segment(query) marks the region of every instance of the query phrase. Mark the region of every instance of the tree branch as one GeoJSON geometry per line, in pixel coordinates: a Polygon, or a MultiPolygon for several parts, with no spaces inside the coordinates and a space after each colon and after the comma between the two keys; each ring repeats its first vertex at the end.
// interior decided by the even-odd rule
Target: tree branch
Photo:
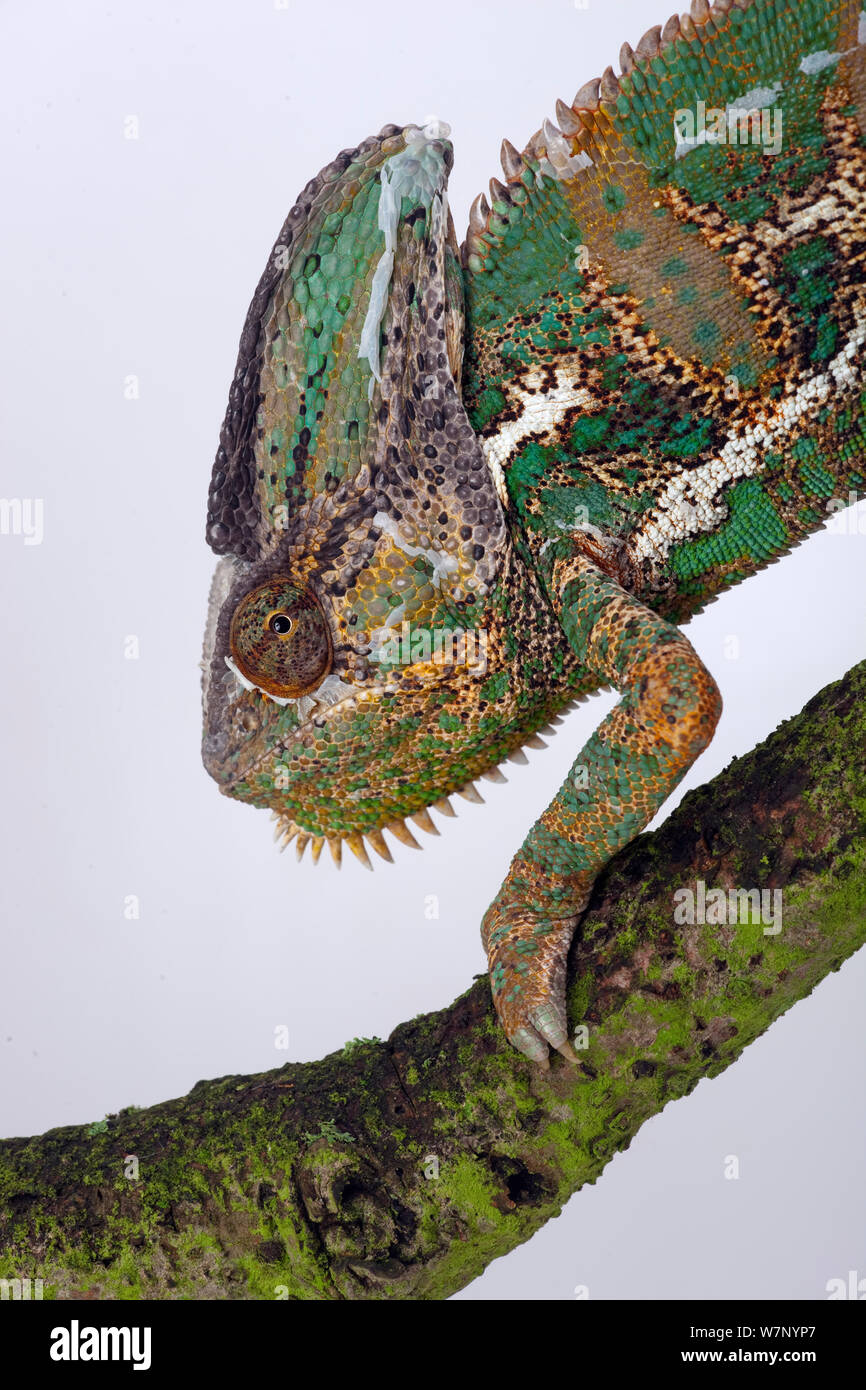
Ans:
{"type": "Polygon", "coordinates": [[[557,1059],[544,1075],[508,1047],[493,1018],[487,981],[482,979],[448,1008],[399,1026],[388,1041],[360,1041],[318,1062],[199,1083],[183,1098],[109,1117],[108,1121],[0,1143],[0,1277],[44,1278],[44,1297],[158,1298],[443,1299],[479,1275],[489,1262],[530,1237],[664,1105],[730,1065],[750,1042],[861,945],[866,934],[866,669],[865,662],[821,693],[763,744],[688,797],[655,834],[641,836],[617,856],[597,884],[572,953],[569,992],[571,1025],[587,1028],[579,1070],[557,1059]],[[712,887],[781,890],[782,923],[677,923],[675,892],[706,883],[708,917],[712,918],[712,887]]]}

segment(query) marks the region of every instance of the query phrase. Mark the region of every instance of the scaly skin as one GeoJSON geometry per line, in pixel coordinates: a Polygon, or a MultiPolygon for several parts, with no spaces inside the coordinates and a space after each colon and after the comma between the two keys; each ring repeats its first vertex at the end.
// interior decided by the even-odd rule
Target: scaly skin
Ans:
{"type": "Polygon", "coordinates": [[[530,831],[482,924],[496,1006],[510,1041],[543,1066],[551,1046],[570,1057],[563,987],[569,943],[595,876],[616,850],[644,827],[712,736],[721,708],[717,689],[678,626],[725,589],[781,556],[840,506],[865,495],[866,396],[863,392],[866,59],[857,0],[695,0],[692,13],[622,50],[620,79],[610,69],[533,136],[522,154],[503,143],[504,182],[491,181],[491,203],[478,198],[459,253],[444,196],[453,154],[444,127],[388,127],[312,179],[286,221],[248,314],[211,487],[207,538],[222,559],[213,584],[204,659],[204,763],[226,793],[275,812],[278,837],[318,856],[326,840],[338,863],[344,842],[367,864],[367,846],[390,859],[385,832],[414,845],[406,820],[435,833],[428,807],[450,813],[449,793],[477,797],[471,779],[490,775],[575,698],[612,683],[623,698],[582,750],[553,803],[530,831]],[[722,107],[736,132],[739,99],[767,110],[766,137],[779,133],[777,152],[751,143],[676,144],[673,112],[722,107]]]}
{"type": "Polygon", "coordinates": [[[568,556],[564,558],[555,559],[551,575],[568,639],[599,675],[625,695],[583,748],[557,796],[529,832],[482,924],[482,937],[488,954],[494,1000],[509,1038],[532,1059],[545,1064],[549,1043],[572,1060],[564,1007],[565,967],[574,928],[598,872],[615,852],[642,831],[713,735],[722,707],[717,687],[682,634],[632,597],[581,554],[568,556]]]}

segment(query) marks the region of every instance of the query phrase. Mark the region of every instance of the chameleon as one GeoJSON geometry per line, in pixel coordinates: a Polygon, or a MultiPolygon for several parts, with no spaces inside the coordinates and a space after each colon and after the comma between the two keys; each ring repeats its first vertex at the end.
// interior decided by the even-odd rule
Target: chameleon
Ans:
{"type": "Polygon", "coordinates": [[[458,245],[446,193],[454,153],[444,121],[392,125],[342,153],[305,187],[279,233],[246,318],[209,492],[206,537],[219,558],[210,591],[203,665],[203,764],[225,794],[273,812],[278,842],[340,861],[345,846],[370,868],[369,850],[390,861],[393,841],[418,848],[415,830],[437,834],[455,793],[479,801],[476,779],[503,780],[502,762],[523,760],[577,700],[611,686],[621,698],[578,753],[554,799],[528,832],[481,924],[493,1000],[508,1041],[543,1070],[555,1052],[574,1063],[564,997],[568,951],[599,870],[648,823],[710,741],[722,712],[719,688],[681,629],[706,604],[788,552],[839,508],[865,497],[866,394],[863,381],[866,152],[866,14],[854,0],[692,0],[690,12],[653,28],[565,104],[519,149],[503,140],[499,177],[472,204],[466,238],[458,245]]]}

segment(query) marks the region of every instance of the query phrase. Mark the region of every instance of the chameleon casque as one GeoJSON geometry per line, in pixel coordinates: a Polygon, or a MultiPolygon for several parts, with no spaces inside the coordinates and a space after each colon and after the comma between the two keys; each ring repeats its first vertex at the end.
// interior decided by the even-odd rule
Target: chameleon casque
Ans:
{"type": "Polygon", "coordinates": [[[572,1059],[564,1003],[567,951],[594,878],[615,852],[643,829],[711,738],[722,709],[717,687],[679,627],[718,594],[784,554],[839,506],[866,496],[866,404],[860,355],[866,334],[864,195],[866,188],[866,16],[852,0],[693,0],[691,11],[621,49],[620,69],[588,83],[519,151],[502,143],[504,177],[473,203],[466,242],[458,249],[445,195],[453,154],[443,123],[385,127],[311,179],[289,214],[249,308],[211,484],[206,538],[220,559],[212,585],[203,661],[204,765],[225,793],[276,813],[278,838],[318,857],[325,842],[339,865],[344,842],[367,865],[367,845],[389,860],[384,832],[416,845],[406,821],[437,834],[428,807],[451,815],[450,792],[478,799],[473,778],[492,777],[576,698],[613,685],[623,698],[582,749],[555,799],[529,832],[481,926],[496,1008],[511,1043],[545,1068],[551,1046],[572,1059]]]}

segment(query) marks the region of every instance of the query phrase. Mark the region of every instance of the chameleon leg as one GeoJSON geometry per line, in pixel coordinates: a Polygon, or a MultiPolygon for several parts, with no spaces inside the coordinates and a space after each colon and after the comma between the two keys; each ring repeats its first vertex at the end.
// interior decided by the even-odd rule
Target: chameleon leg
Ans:
{"type": "Polygon", "coordinates": [[[592,672],[622,692],[622,699],[584,746],[559,792],[526,837],[481,925],[495,1006],[510,1042],[546,1069],[549,1045],[576,1061],[568,1039],[565,998],[567,956],[577,922],[599,870],[648,823],[712,737],[721,712],[721,698],[715,683],[682,633],[646,607],[582,555],[571,555],[552,564],[551,587],[568,640],[592,672]]]}

